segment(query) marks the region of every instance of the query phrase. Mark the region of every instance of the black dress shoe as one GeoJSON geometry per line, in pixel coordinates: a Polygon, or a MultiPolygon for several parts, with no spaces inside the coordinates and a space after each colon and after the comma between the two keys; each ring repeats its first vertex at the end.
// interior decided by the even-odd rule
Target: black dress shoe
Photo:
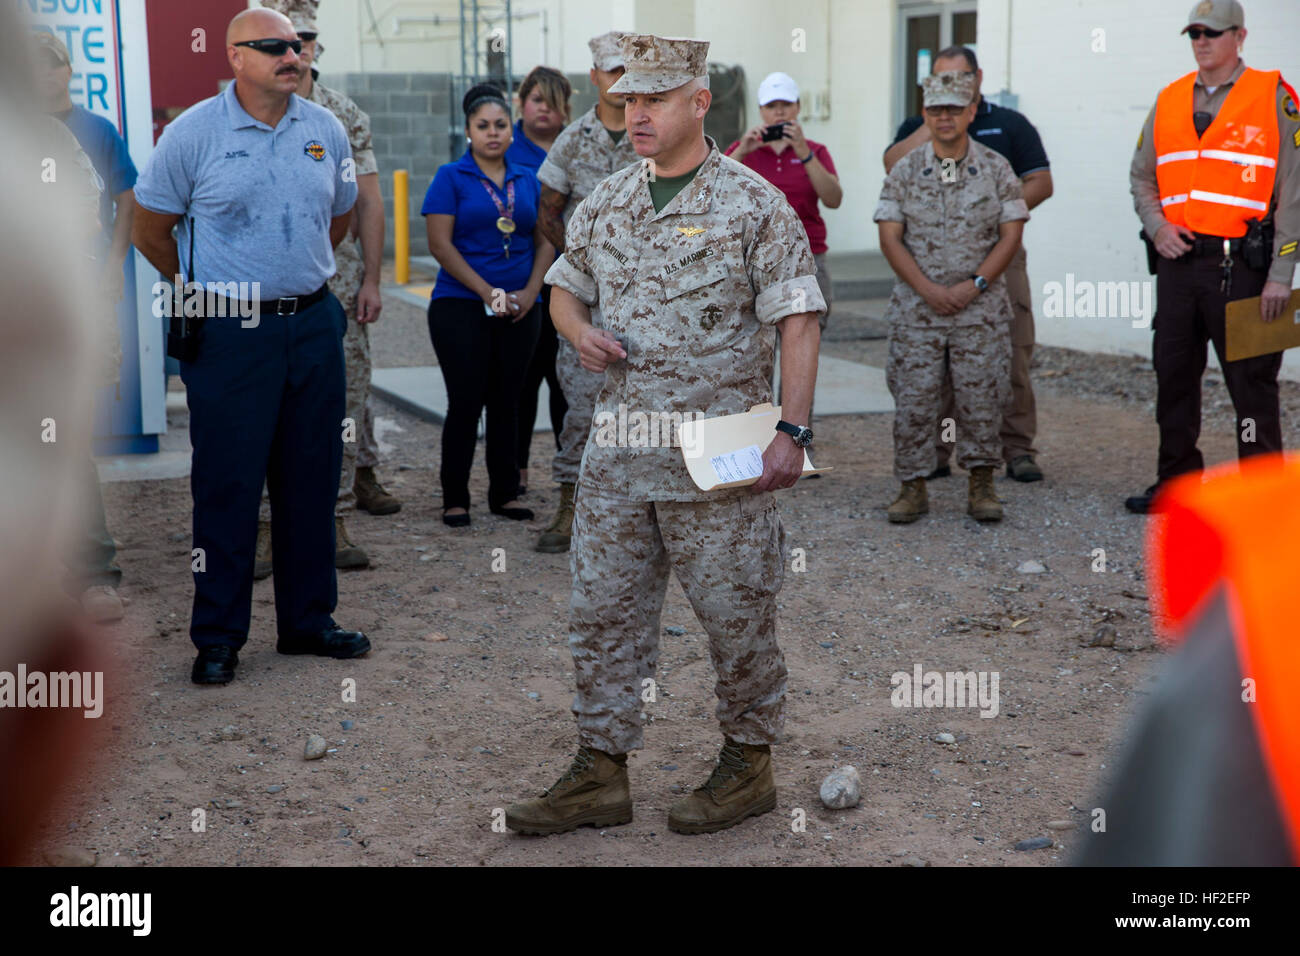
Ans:
{"type": "Polygon", "coordinates": [[[364,633],[346,630],[334,626],[315,634],[284,636],[278,638],[276,648],[279,653],[292,655],[307,654],[343,659],[359,657],[370,651],[371,645],[364,633]]]}
{"type": "Polygon", "coordinates": [[[445,525],[452,527],[465,527],[470,525],[471,521],[469,513],[467,512],[463,514],[449,515],[444,513],[442,519],[445,525]]]}
{"type": "Polygon", "coordinates": [[[227,684],[233,680],[238,662],[237,650],[228,646],[208,646],[200,649],[192,667],[192,681],[197,684],[227,684]]]}
{"type": "Polygon", "coordinates": [[[938,466],[930,473],[926,477],[927,481],[951,476],[951,469],[949,465],[945,464],[938,466]]]}
{"type": "Polygon", "coordinates": [[[493,506],[490,509],[491,513],[506,517],[512,520],[533,520],[534,514],[532,510],[526,508],[514,507],[508,508],[493,506]]]}
{"type": "Polygon", "coordinates": [[[1125,501],[1125,506],[1128,511],[1138,514],[1147,514],[1150,510],[1152,502],[1160,485],[1156,484],[1149,487],[1139,495],[1127,497],[1125,501]]]}

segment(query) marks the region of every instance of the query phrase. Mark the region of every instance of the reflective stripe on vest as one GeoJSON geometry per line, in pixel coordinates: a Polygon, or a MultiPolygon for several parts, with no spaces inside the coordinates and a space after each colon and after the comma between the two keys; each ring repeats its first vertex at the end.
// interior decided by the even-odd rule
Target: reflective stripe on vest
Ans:
{"type": "Polygon", "coordinates": [[[1246,69],[1234,83],[1211,125],[1198,138],[1193,121],[1193,101],[1196,71],[1167,86],[1157,99],[1153,136],[1162,209],[1169,222],[1211,235],[1234,237],[1245,235],[1247,221],[1267,214],[1275,178],[1279,143],[1276,101],[1280,73],[1246,69]]]}
{"type": "Polygon", "coordinates": [[[1251,682],[1242,688],[1242,705],[1250,710],[1279,811],[1288,831],[1293,858],[1300,863],[1300,693],[1295,689],[1300,672],[1300,641],[1296,636],[1300,605],[1294,570],[1300,562],[1300,456],[1270,454],[1233,462],[1174,480],[1157,497],[1158,514],[1148,526],[1148,565],[1153,615],[1165,636],[1176,640],[1191,630],[1203,610],[1220,591],[1225,595],[1242,678],[1251,682]]]}

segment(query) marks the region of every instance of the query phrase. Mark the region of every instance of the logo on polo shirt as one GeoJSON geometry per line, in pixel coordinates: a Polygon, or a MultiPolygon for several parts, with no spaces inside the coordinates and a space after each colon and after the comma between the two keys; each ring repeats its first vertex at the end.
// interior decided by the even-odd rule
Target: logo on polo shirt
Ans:
{"type": "Polygon", "coordinates": [[[324,144],[316,140],[312,140],[307,143],[304,150],[306,154],[318,162],[322,161],[325,157],[326,151],[324,144]]]}

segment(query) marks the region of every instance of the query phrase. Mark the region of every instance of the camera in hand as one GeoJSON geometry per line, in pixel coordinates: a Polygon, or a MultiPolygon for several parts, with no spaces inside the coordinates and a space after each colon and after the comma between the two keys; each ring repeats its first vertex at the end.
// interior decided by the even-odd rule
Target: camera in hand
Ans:
{"type": "Polygon", "coordinates": [[[762,133],[762,142],[769,142],[779,140],[783,138],[784,128],[787,124],[783,122],[767,126],[762,133]]]}

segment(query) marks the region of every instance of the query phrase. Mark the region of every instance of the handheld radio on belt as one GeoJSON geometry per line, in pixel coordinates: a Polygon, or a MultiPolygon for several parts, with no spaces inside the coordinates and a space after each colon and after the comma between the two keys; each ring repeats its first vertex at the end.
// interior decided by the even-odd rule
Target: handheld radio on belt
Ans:
{"type": "MultiPolygon", "coordinates": [[[[195,316],[186,316],[184,306],[184,289],[182,289],[179,309],[173,309],[173,314],[170,318],[167,336],[166,355],[182,362],[193,363],[197,358],[201,331],[204,318],[195,316]]],[[[197,284],[194,275],[194,243],[195,223],[194,218],[190,217],[190,233],[187,277],[187,281],[197,284]]],[[[203,297],[200,290],[197,294],[203,297]]]]}

